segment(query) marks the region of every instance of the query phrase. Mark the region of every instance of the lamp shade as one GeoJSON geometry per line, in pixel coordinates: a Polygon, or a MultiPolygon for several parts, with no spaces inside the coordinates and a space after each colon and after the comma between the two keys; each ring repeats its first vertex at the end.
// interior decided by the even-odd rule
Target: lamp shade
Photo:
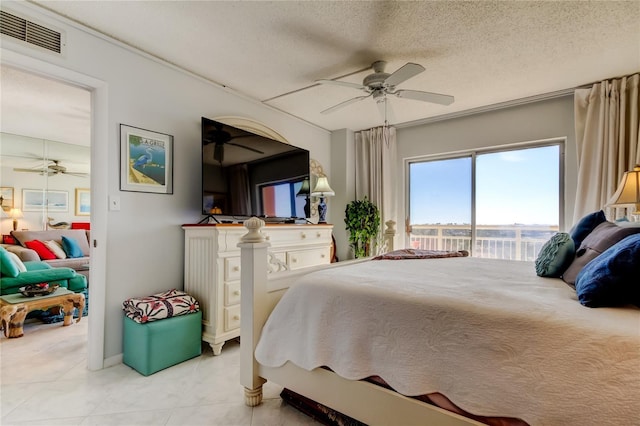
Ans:
{"type": "Polygon", "coordinates": [[[310,193],[310,183],[308,178],[305,178],[300,189],[295,196],[299,197],[304,196],[308,196],[310,193]]]}
{"type": "Polygon", "coordinates": [[[323,197],[334,196],[335,192],[331,188],[329,185],[328,180],[326,176],[319,177],[315,187],[311,195],[318,197],[323,197]]]}
{"type": "Polygon", "coordinates": [[[620,183],[616,191],[606,205],[614,207],[620,207],[633,205],[636,210],[633,214],[640,214],[640,167],[638,164],[632,171],[628,171],[624,173],[620,183]]]}
{"type": "Polygon", "coordinates": [[[12,208],[9,212],[9,216],[14,219],[21,218],[23,217],[23,213],[22,213],[21,209],[17,208],[12,208]]]}

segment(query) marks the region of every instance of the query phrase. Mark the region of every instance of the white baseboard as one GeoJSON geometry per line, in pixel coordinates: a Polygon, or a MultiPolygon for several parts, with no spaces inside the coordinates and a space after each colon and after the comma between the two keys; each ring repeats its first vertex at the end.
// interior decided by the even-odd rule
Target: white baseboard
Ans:
{"type": "Polygon", "coordinates": [[[123,354],[121,353],[104,359],[104,368],[106,368],[114,366],[122,363],[123,359],[123,354]]]}

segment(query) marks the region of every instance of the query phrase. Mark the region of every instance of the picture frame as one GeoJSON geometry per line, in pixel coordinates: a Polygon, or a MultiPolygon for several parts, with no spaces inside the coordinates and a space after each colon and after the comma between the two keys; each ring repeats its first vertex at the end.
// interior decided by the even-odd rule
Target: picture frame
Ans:
{"type": "Polygon", "coordinates": [[[2,210],[7,212],[11,210],[14,206],[14,187],[0,187],[0,206],[2,210]]]}
{"type": "Polygon", "coordinates": [[[86,188],[75,188],[75,216],[90,216],[91,212],[91,208],[90,189],[86,188]]]}
{"type": "Polygon", "coordinates": [[[120,191],[143,192],[165,194],[173,194],[173,136],[127,125],[120,124],[120,191]]]}
{"type": "Polygon", "coordinates": [[[69,210],[68,201],[68,192],[66,191],[35,189],[22,189],[22,208],[23,212],[40,212],[44,211],[49,212],[66,212],[69,210]]]}

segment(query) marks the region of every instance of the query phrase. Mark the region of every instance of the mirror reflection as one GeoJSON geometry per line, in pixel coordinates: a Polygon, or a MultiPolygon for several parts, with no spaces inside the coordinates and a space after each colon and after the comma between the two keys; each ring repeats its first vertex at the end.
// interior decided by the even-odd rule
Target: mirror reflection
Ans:
{"type": "Polygon", "coordinates": [[[12,229],[40,230],[70,227],[73,222],[89,222],[90,210],[90,147],[0,132],[0,197],[2,197],[1,228],[2,234],[9,234],[12,229]]]}

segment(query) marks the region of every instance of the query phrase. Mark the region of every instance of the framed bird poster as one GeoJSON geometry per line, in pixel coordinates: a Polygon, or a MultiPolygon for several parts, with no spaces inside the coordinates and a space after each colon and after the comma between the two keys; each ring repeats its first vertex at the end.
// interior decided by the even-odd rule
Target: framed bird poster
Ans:
{"type": "Polygon", "coordinates": [[[173,194],[173,136],[122,124],[120,128],[121,165],[120,170],[120,190],[125,191],[143,192],[167,194],[173,194]]]}

